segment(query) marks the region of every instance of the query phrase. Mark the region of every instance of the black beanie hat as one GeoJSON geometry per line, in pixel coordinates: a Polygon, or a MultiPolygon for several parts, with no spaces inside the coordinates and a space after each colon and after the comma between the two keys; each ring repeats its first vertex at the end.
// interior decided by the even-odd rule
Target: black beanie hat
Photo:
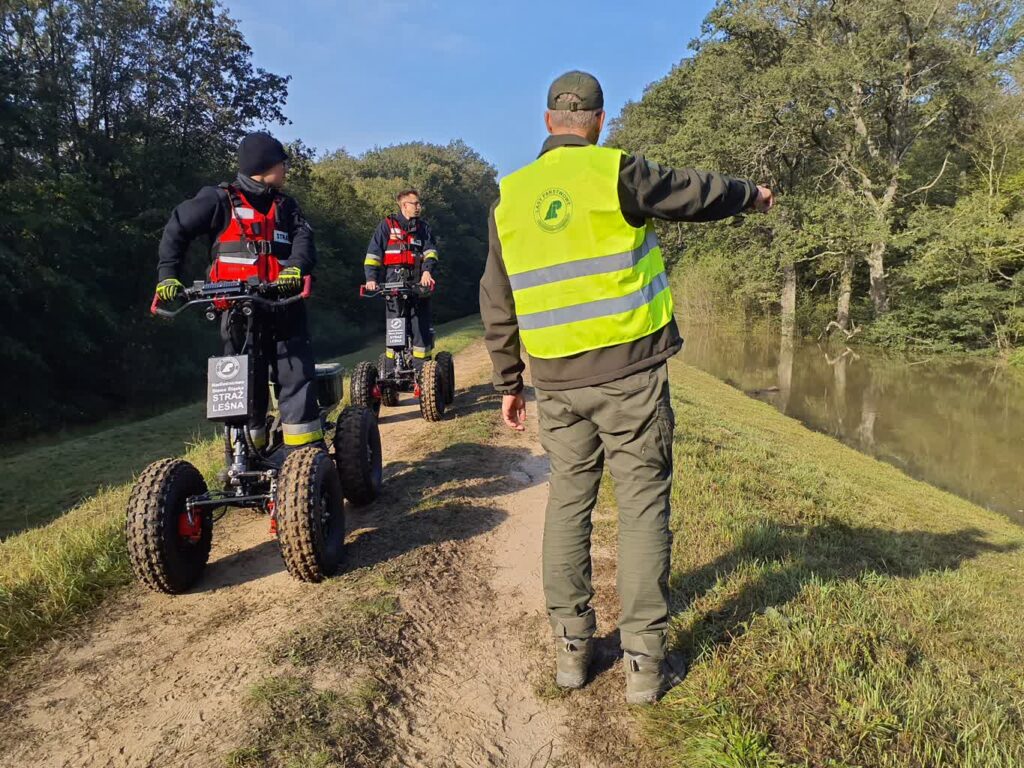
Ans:
{"type": "Polygon", "coordinates": [[[241,173],[247,176],[259,175],[269,170],[276,165],[287,160],[288,156],[281,142],[264,132],[254,132],[245,136],[238,147],[238,162],[241,173]]]}

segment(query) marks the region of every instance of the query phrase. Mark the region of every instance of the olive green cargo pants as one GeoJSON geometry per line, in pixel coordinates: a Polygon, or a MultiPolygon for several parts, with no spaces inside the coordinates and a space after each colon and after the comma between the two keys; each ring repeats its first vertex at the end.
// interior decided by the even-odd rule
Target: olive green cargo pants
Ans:
{"type": "Polygon", "coordinates": [[[541,442],[550,460],[550,487],[543,542],[543,578],[548,614],[555,636],[589,638],[597,629],[592,607],[591,521],[605,462],[612,476],[618,509],[618,553],[617,586],[621,604],[620,633],[623,650],[663,658],[668,619],[668,580],[670,556],[669,512],[672,469],[672,436],[674,425],[665,364],[606,384],[562,391],[536,391],[541,442]]]}

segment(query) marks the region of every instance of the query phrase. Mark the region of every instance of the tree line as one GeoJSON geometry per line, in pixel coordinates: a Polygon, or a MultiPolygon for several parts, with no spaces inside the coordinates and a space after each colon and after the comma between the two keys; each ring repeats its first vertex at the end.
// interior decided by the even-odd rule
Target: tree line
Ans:
{"type": "MultiPolygon", "coordinates": [[[[253,66],[251,49],[227,11],[215,0],[15,0],[0,7],[0,194],[6,206],[0,217],[0,348],[8,393],[0,424],[23,433],[194,398],[201,390],[206,357],[217,349],[215,329],[195,317],[171,324],[154,321],[146,312],[155,282],[156,245],[172,207],[204,185],[232,179],[236,144],[249,128],[284,124],[289,78],[253,66]]],[[[439,240],[443,293],[435,312],[440,321],[477,311],[475,280],[482,272],[486,249],[486,213],[497,192],[494,168],[462,142],[442,146],[414,143],[370,151],[356,158],[341,150],[321,159],[299,142],[291,147],[295,161],[288,191],[299,199],[315,231],[320,260],[312,310],[315,346],[320,357],[349,349],[380,330],[376,308],[360,304],[357,292],[367,242],[379,217],[394,210],[393,193],[408,185],[420,187],[439,240]]],[[[185,279],[202,279],[208,261],[204,244],[194,246],[185,279]]]]}
{"type": "Polygon", "coordinates": [[[1012,0],[723,0],[708,14],[691,54],[624,111],[613,126],[611,143],[666,164],[708,166],[774,186],[780,196],[774,214],[709,227],[663,226],[661,232],[683,312],[689,322],[753,321],[767,317],[780,324],[784,335],[838,333],[887,345],[944,351],[995,350],[1011,356],[1024,344],[1024,111],[1021,92],[1022,7],[1012,0]]]}

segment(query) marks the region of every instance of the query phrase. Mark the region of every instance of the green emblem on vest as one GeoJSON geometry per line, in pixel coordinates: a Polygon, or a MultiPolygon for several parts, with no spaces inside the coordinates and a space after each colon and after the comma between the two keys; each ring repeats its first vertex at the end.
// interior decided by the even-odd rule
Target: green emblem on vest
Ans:
{"type": "Polygon", "coordinates": [[[558,188],[551,188],[542,193],[535,203],[534,216],[537,225],[543,230],[550,233],[555,233],[564,229],[568,224],[572,216],[573,206],[571,199],[566,191],[558,188]]]}

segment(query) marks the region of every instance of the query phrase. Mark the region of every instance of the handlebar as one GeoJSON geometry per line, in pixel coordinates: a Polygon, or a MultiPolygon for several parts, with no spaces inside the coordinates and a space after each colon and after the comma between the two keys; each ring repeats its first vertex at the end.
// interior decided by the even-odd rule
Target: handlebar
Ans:
{"type": "Polygon", "coordinates": [[[248,302],[270,307],[278,307],[288,305],[309,298],[312,292],[312,276],[307,275],[303,277],[303,287],[301,293],[282,298],[277,297],[278,288],[274,283],[262,282],[255,278],[244,281],[224,281],[209,283],[197,282],[182,291],[185,302],[173,310],[162,308],[159,296],[154,295],[150,310],[151,314],[169,318],[173,318],[188,308],[199,304],[248,302]]]}
{"type": "Polygon", "coordinates": [[[426,296],[432,294],[434,289],[423,286],[418,283],[401,282],[381,283],[378,288],[372,291],[367,289],[365,285],[360,285],[360,296],[364,298],[371,298],[381,296],[426,296]]]}

